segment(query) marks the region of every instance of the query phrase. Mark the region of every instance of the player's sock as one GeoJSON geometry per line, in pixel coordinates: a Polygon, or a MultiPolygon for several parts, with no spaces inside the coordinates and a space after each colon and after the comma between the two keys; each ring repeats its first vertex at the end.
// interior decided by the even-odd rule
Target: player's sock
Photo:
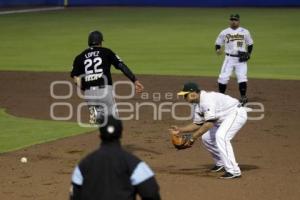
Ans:
{"type": "Polygon", "coordinates": [[[227,86],[228,85],[224,84],[219,83],[219,92],[224,94],[226,90],[227,86]]]}
{"type": "Polygon", "coordinates": [[[243,82],[239,83],[239,89],[241,97],[245,97],[246,96],[247,88],[247,82],[243,82]]]}

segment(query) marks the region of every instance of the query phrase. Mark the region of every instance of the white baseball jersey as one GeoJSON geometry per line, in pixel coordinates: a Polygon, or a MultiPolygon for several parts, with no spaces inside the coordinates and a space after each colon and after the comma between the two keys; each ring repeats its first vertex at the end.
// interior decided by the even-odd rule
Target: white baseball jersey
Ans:
{"type": "Polygon", "coordinates": [[[194,105],[194,115],[193,122],[197,124],[201,124],[209,120],[217,120],[217,124],[219,124],[223,122],[226,117],[227,116],[231,114],[237,107],[239,105],[239,101],[236,99],[224,94],[215,92],[207,92],[202,90],[200,94],[200,101],[199,103],[194,105]]]}
{"type": "Polygon", "coordinates": [[[200,96],[200,102],[197,104],[195,104],[194,117],[194,123],[199,124],[203,123],[209,120],[217,120],[213,128],[212,128],[202,135],[202,139],[204,146],[212,155],[216,165],[220,166],[224,166],[226,171],[232,174],[237,176],[241,175],[241,171],[236,161],[234,153],[233,148],[230,142],[247,121],[247,113],[244,107],[239,106],[238,100],[227,95],[215,92],[211,92],[201,91],[200,96]]]}
{"type": "Polygon", "coordinates": [[[222,31],[221,32],[217,38],[215,43],[216,45],[225,46],[225,53],[233,55],[237,55],[238,53],[238,51],[247,52],[247,48],[246,47],[253,44],[253,40],[251,36],[249,31],[247,29],[240,27],[236,29],[232,29],[230,26],[229,28],[227,28],[222,31]]]}

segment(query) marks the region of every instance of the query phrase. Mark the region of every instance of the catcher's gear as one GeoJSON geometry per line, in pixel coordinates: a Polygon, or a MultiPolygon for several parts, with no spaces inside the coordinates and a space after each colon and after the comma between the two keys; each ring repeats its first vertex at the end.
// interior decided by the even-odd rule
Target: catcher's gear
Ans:
{"type": "Polygon", "coordinates": [[[171,134],[171,139],[172,143],[176,149],[180,150],[192,147],[192,146],[194,142],[194,138],[193,140],[192,134],[185,134],[181,135],[177,134],[171,134]]]}
{"type": "Polygon", "coordinates": [[[245,62],[249,60],[250,58],[250,54],[247,52],[238,51],[239,62],[245,62]]]}

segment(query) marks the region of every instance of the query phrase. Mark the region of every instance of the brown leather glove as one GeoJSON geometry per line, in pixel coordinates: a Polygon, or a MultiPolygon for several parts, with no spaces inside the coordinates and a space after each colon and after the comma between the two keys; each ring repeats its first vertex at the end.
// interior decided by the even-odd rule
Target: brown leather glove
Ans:
{"type": "Polygon", "coordinates": [[[194,138],[193,140],[192,134],[181,134],[183,135],[177,134],[171,134],[171,141],[175,148],[179,150],[186,149],[192,147],[192,146],[194,142],[194,138]]]}

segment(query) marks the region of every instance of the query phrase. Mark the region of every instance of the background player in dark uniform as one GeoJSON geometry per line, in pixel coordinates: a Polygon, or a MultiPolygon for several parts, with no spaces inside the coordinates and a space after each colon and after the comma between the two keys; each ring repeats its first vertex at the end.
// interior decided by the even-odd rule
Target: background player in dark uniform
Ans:
{"type": "Polygon", "coordinates": [[[122,71],[134,84],[137,92],[142,92],[144,88],[142,84],[138,81],[136,77],[120,58],[111,50],[107,48],[102,47],[103,37],[102,33],[99,31],[94,31],[89,34],[88,38],[88,42],[89,48],[86,49],[76,57],[73,64],[73,68],[71,72],[71,76],[74,80],[77,85],[84,91],[85,99],[89,105],[90,115],[90,123],[95,123],[101,121],[104,115],[117,115],[117,112],[115,102],[113,95],[112,79],[111,74],[111,64],[117,69],[122,71]]]}
{"type": "Polygon", "coordinates": [[[138,193],[142,200],[160,200],[159,187],[154,177],[154,174],[148,165],[144,162],[122,149],[120,142],[120,138],[122,133],[122,122],[109,115],[106,125],[100,128],[100,136],[102,140],[101,147],[83,159],[75,169],[72,176],[71,200],[135,200],[138,193]]]}

